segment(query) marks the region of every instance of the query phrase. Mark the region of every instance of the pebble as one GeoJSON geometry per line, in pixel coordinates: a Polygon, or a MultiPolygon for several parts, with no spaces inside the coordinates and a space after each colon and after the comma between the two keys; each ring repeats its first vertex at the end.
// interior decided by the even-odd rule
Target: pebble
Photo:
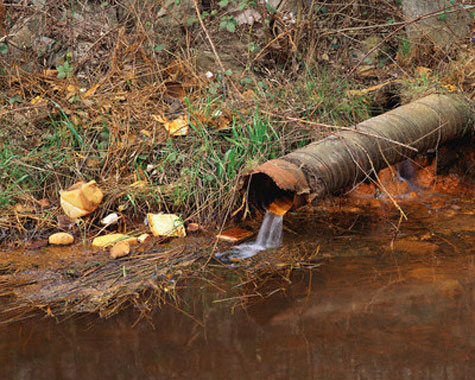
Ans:
{"type": "Polygon", "coordinates": [[[74,240],[74,238],[71,234],[62,232],[57,233],[53,234],[49,237],[48,241],[50,245],[69,245],[73,244],[74,240]]]}
{"type": "Polygon", "coordinates": [[[115,259],[126,256],[130,253],[130,246],[128,242],[126,241],[118,241],[110,250],[110,257],[111,259],[115,259]]]}

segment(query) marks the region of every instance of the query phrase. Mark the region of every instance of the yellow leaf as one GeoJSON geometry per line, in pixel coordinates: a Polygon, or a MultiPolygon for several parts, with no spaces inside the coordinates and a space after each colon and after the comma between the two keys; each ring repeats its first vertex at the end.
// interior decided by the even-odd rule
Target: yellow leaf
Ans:
{"type": "Polygon", "coordinates": [[[84,97],[85,98],[89,97],[89,96],[93,95],[99,86],[99,84],[94,84],[96,85],[93,85],[90,89],[85,92],[84,97]]]}
{"type": "Polygon", "coordinates": [[[171,136],[186,136],[188,132],[188,119],[186,115],[184,115],[172,120],[168,120],[167,116],[156,115],[152,115],[152,118],[161,123],[167,131],[171,136]]]}
{"type": "Polygon", "coordinates": [[[143,129],[139,132],[143,135],[149,138],[153,138],[152,137],[151,133],[144,129],[143,129]]]}
{"type": "Polygon", "coordinates": [[[45,103],[45,99],[41,98],[43,97],[37,96],[31,100],[30,103],[33,105],[40,105],[44,103],[45,103]]]}
{"type": "Polygon", "coordinates": [[[79,91],[79,88],[76,86],[70,84],[70,85],[67,86],[67,91],[73,94],[74,94],[79,91]]]}
{"type": "Polygon", "coordinates": [[[457,90],[456,86],[455,86],[451,84],[445,84],[447,85],[443,85],[443,86],[449,93],[456,92],[457,90]]]}

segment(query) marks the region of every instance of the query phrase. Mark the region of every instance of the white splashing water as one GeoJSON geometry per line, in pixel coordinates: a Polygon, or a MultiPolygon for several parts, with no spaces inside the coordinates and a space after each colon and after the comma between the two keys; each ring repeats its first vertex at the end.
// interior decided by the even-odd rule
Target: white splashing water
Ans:
{"type": "Polygon", "coordinates": [[[225,252],[216,254],[217,257],[226,261],[232,261],[244,259],[254,256],[259,252],[271,248],[276,248],[282,246],[282,236],[283,216],[274,214],[268,211],[267,211],[259,231],[256,241],[249,243],[244,243],[234,247],[230,250],[225,252]]]}

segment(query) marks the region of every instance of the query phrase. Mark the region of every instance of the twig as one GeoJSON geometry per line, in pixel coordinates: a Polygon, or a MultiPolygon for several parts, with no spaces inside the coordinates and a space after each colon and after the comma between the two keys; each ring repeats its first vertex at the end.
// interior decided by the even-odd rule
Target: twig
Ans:
{"type": "Polygon", "coordinates": [[[303,23],[285,31],[281,33],[264,46],[259,53],[255,56],[251,62],[251,64],[255,62],[264,52],[266,50],[275,42],[283,37],[288,34],[306,25],[309,22],[303,22],[303,23]]]}
{"type": "MultiPolygon", "coordinates": [[[[225,79],[226,75],[224,66],[218,54],[214,44],[205,26],[201,17],[197,2],[196,0],[193,0],[193,2],[196,14],[200,24],[203,30],[210,45],[216,60],[221,70],[222,74],[221,78],[224,98],[226,98],[226,86],[225,79]]],[[[235,87],[234,85],[233,83],[233,87],[235,87]]]]}

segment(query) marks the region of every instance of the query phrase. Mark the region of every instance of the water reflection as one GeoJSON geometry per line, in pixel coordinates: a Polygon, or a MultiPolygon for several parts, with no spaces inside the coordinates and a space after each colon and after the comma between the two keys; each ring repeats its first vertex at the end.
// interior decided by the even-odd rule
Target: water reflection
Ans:
{"type": "Polygon", "coordinates": [[[2,329],[0,349],[2,361],[0,379],[74,379],[78,378],[151,379],[162,378],[225,379],[254,379],[258,377],[276,379],[469,379],[475,369],[475,262],[472,256],[447,259],[444,263],[406,261],[391,265],[388,261],[374,258],[337,258],[316,273],[300,275],[286,293],[235,313],[230,312],[229,306],[212,304],[211,300],[217,296],[197,288],[187,296],[188,309],[205,324],[203,328],[173,308],[164,308],[152,318],[153,326],[145,321],[132,328],[138,314],[130,312],[106,321],[90,317],[66,321],[58,325],[51,321],[28,322],[2,329]]]}

